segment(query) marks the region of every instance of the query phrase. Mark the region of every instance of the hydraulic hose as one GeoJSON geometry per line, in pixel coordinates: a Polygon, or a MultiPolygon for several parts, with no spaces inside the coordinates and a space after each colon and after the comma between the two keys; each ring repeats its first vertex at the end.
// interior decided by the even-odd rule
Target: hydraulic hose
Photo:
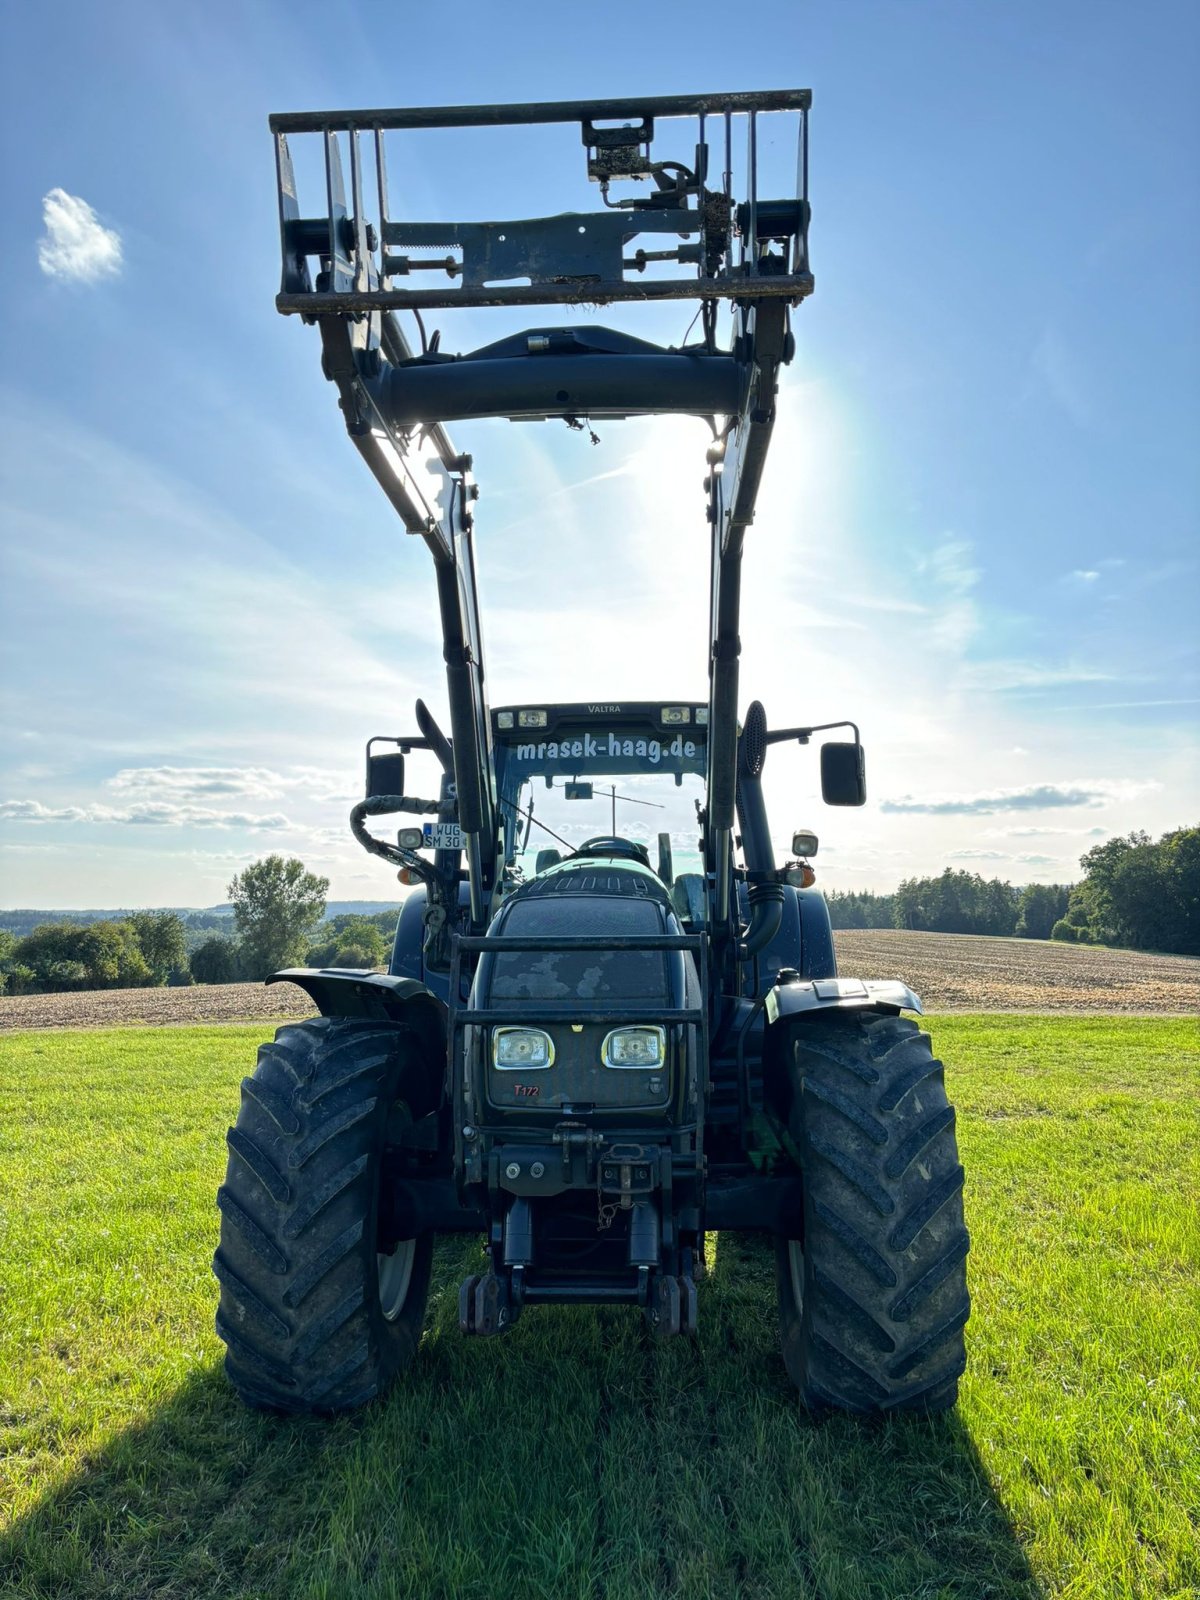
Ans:
{"type": "Polygon", "coordinates": [[[402,812],[437,815],[440,802],[399,796],[382,795],[369,797],[353,806],[349,816],[350,829],[355,839],[365,850],[394,864],[411,869],[427,883],[435,876],[433,867],[413,852],[375,837],[368,832],[364,822],[367,817],[402,812]]]}
{"type": "Polygon", "coordinates": [[[364,849],[410,872],[420,879],[426,888],[427,900],[424,916],[425,937],[423,947],[427,960],[440,961],[446,925],[450,914],[446,884],[434,865],[415,853],[370,835],[365,825],[366,817],[401,812],[438,815],[440,802],[392,795],[370,796],[352,807],[349,818],[352,834],[364,849]]]}

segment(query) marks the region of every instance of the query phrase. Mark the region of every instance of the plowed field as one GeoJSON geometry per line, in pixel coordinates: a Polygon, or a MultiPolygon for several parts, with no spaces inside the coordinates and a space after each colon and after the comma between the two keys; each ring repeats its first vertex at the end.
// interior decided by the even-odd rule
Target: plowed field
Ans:
{"type": "MultiPolygon", "coordinates": [[[[869,978],[901,978],[917,991],[928,1011],[1003,1011],[1200,1015],[1200,960],[1035,941],[955,935],[855,930],[836,934],[839,965],[845,975],[869,978]]],[[[58,995],[0,997],[0,1030],[61,1027],[189,1024],[311,1016],[315,1009],[305,994],[289,983],[269,987],[255,984],[209,985],[189,988],[93,991],[58,995]]]]}
{"type": "Polygon", "coordinates": [[[168,988],[86,991],[62,994],[0,997],[0,1031],[13,1029],[107,1027],[143,1024],[155,1025],[250,1021],[278,1017],[314,1015],[316,1009],[306,994],[291,983],[267,986],[250,983],[168,988]]]}
{"type": "Polygon", "coordinates": [[[1029,940],[894,931],[854,930],[836,934],[839,969],[846,975],[867,978],[901,978],[920,994],[927,1011],[1037,1011],[1188,1014],[1200,1017],[1200,959],[1029,940]]]}

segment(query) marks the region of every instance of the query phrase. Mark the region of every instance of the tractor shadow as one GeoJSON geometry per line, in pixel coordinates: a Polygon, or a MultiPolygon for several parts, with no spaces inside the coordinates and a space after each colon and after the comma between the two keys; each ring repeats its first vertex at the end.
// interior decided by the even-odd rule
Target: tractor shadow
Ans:
{"type": "Polygon", "coordinates": [[[532,1311],[502,1340],[463,1340],[456,1328],[457,1284],[478,1246],[452,1242],[439,1247],[427,1335],[419,1359],[386,1400],[349,1417],[325,1421],[255,1415],[240,1407],[216,1361],[199,1371],[146,1420],[108,1439],[69,1480],[43,1497],[0,1544],[0,1590],[14,1596],[301,1596],[492,1600],[495,1595],[591,1600],[654,1600],[660,1596],[779,1596],[781,1600],[860,1600],[924,1595],[949,1600],[1033,1600],[1042,1595],[971,1437],[958,1415],[869,1426],[843,1419],[814,1422],[798,1410],[775,1344],[771,1251],[766,1245],[726,1236],[702,1289],[700,1342],[651,1340],[638,1316],[623,1309],[532,1311]]]}

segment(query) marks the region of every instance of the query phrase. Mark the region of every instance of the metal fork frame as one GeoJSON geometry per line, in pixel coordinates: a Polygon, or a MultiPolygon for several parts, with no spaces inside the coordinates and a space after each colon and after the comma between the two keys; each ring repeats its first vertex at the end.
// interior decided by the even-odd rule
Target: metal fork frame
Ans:
{"type": "MultiPolygon", "coordinates": [[[[808,119],[812,91],[793,89],[620,99],[274,114],[269,120],[277,148],[284,271],[277,307],[283,313],[355,315],[383,310],[692,299],[749,301],[774,298],[796,303],[813,291],[807,241],[808,119]],[[636,281],[593,275],[527,284],[481,283],[415,289],[395,286],[388,268],[387,245],[407,242],[404,234],[432,228],[434,234],[453,235],[456,225],[405,224],[389,217],[384,133],[393,131],[581,123],[585,144],[597,121],[636,120],[651,138],[655,120],[697,117],[700,145],[704,145],[706,119],[719,117],[725,134],[724,195],[732,208],[732,118],[747,117],[749,238],[755,241],[757,220],[757,117],[774,111],[799,114],[796,185],[802,223],[783,273],[759,274],[757,248],[742,248],[741,259],[718,274],[636,281]],[[328,217],[304,218],[298,210],[287,135],[319,133],[324,145],[328,217]],[[363,217],[361,135],[373,139],[377,175],[378,229],[372,240],[363,217]],[[315,289],[306,268],[310,254],[328,261],[324,285],[315,289]],[[341,135],[348,139],[351,177],[350,204],[345,198],[340,149],[341,135]]],[[[630,237],[645,231],[673,231],[657,211],[609,210],[579,213],[582,233],[589,226],[612,232],[623,221],[630,237]]],[[[704,207],[680,210],[681,232],[704,235],[704,207]]],[[[567,219],[546,218],[510,226],[549,229],[567,219]]],[[[503,237],[504,222],[462,225],[503,237]]]]}

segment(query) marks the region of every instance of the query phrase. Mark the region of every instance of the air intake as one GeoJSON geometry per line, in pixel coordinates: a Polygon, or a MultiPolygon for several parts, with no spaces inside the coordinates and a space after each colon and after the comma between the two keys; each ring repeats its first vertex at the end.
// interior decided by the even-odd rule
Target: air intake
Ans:
{"type": "Polygon", "coordinates": [[[767,750],[767,722],[764,708],[760,702],[753,701],[747,711],[740,739],[740,752],[744,772],[755,779],[761,775],[767,750]]]}

